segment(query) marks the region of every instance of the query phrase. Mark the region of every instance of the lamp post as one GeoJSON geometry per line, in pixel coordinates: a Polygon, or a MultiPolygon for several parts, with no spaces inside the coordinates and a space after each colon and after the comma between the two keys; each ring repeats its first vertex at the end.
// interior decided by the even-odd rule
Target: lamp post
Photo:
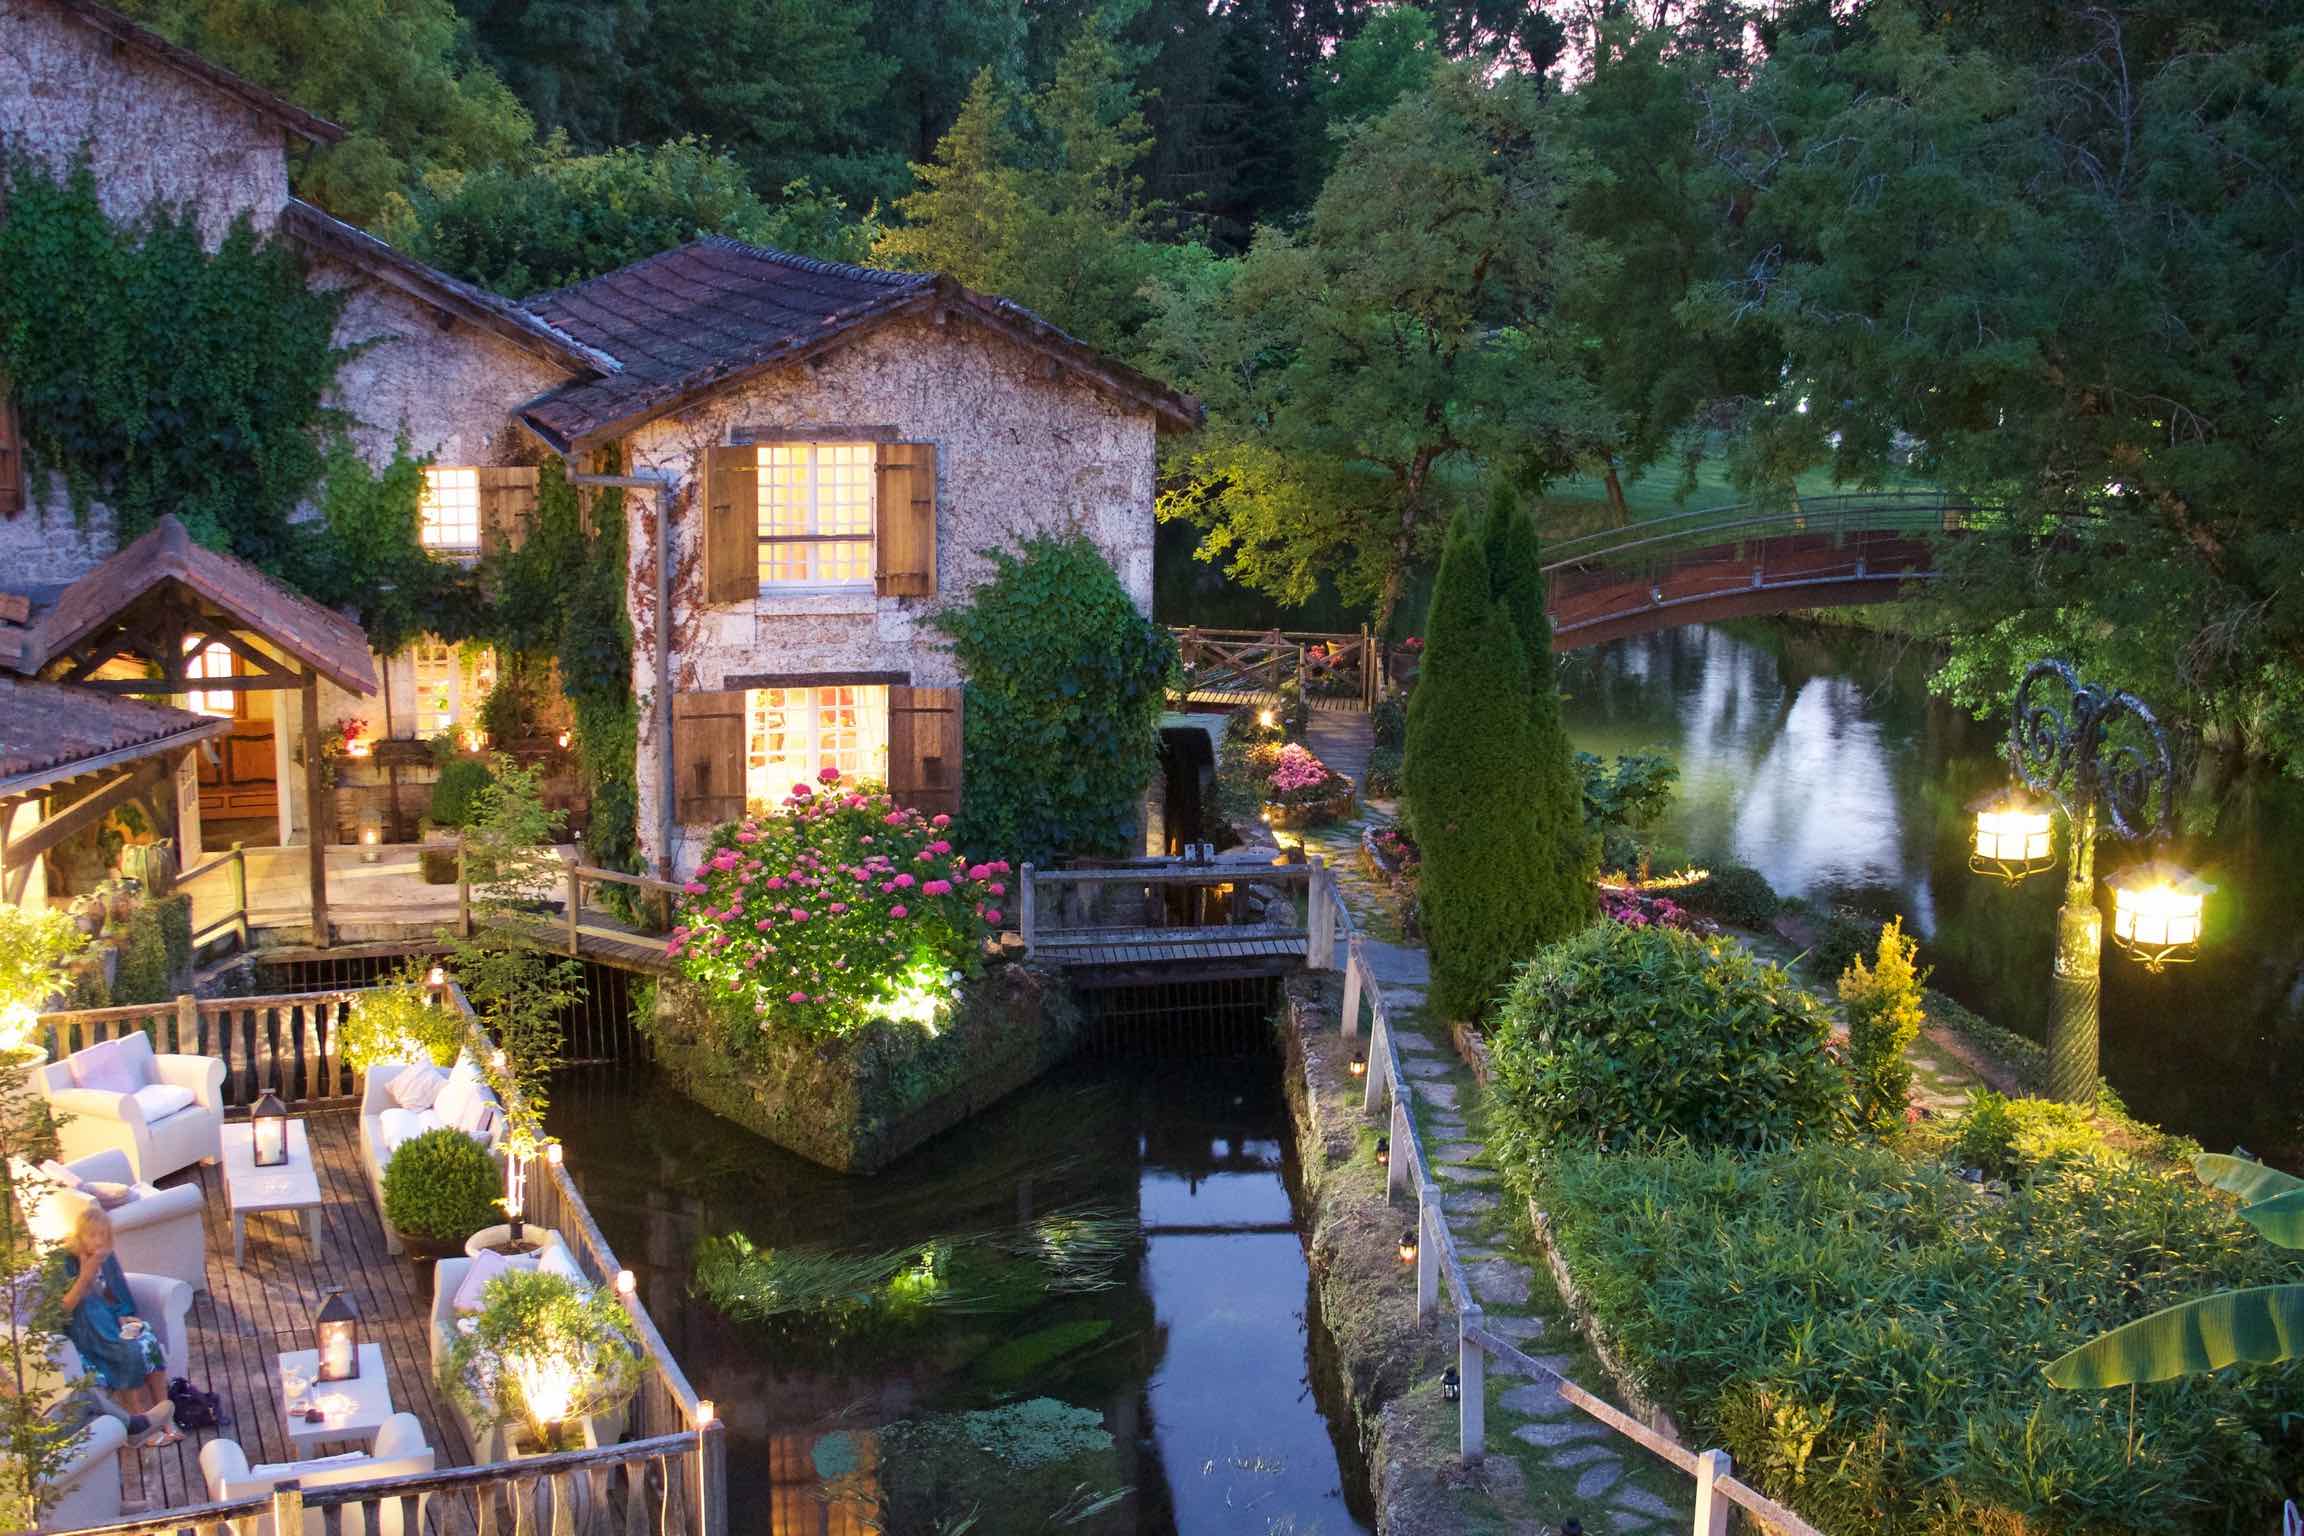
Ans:
{"type": "MultiPolygon", "coordinates": [[[[2099,1073],[2102,919],[2094,896],[2094,843],[2100,829],[2129,840],[2164,836],[2172,829],[2175,772],[2166,734],[2149,706],[2129,692],[2083,681],[2068,662],[2049,658],[2031,663],[2016,688],[2008,755],[2014,783],[2006,794],[1978,804],[1971,867],[2014,884],[2055,864],[2049,840],[2049,806],[2062,811],[2069,831],[2069,862],[2063,902],[2058,912],[2048,1046],[2050,1098],[2069,1104],[2093,1104],[2099,1073]],[[2134,725],[2117,743],[2109,735],[2125,720],[2134,725]]],[[[2202,900],[2210,888],[2174,866],[2156,863],[2115,876],[2115,943],[2155,971],[2186,958],[2199,939],[2202,900]]]]}

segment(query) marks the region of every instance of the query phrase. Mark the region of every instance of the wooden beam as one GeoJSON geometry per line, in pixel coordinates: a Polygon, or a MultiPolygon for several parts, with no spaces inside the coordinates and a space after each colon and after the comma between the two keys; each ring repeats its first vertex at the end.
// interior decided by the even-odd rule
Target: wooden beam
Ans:
{"type": "Polygon", "coordinates": [[[112,810],[167,774],[167,763],[151,759],[132,769],[125,769],[58,814],[44,819],[41,825],[22,838],[12,841],[5,856],[9,868],[25,865],[69,837],[97,821],[112,810]]]}
{"type": "Polygon", "coordinates": [[[321,753],[317,716],[317,674],[307,666],[301,681],[301,729],[305,791],[312,930],[315,943],[323,948],[332,944],[333,936],[329,925],[321,753]]]}
{"type": "Polygon", "coordinates": [[[258,677],[237,674],[229,677],[188,679],[171,682],[165,678],[114,679],[74,681],[72,686],[114,695],[175,695],[211,691],[240,692],[292,690],[302,687],[301,674],[284,672],[278,675],[258,677]]]}
{"type": "Polygon", "coordinates": [[[240,659],[255,669],[255,676],[285,679],[281,686],[300,686],[295,671],[257,649],[231,629],[202,626],[187,635],[187,649],[212,643],[224,645],[240,659]]]}

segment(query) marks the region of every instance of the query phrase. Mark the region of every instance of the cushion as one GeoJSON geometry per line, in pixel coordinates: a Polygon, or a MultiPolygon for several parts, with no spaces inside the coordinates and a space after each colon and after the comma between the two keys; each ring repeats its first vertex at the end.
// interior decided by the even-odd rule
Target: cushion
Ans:
{"type": "Polygon", "coordinates": [[[38,1174],[62,1189],[79,1189],[83,1181],[76,1172],[58,1160],[48,1159],[38,1165],[38,1174]]]}
{"type": "Polygon", "coordinates": [[[474,1139],[485,1142],[488,1138],[498,1107],[488,1098],[477,1094],[464,1105],[462,1114],[447,1122],[474,1139]]]}
{"type": "Polygon", "coordinates": [[[426,1131],[437,1128],[440,1124],[435,1111],[416,1111],[394,1107],[383,1110],[377,1117],[377,1134],[382,1162],[388,1164],[392,1154],[404,1142],[426,1131]]]}
{"type": "Polygon", "coordinates": [[[494,1250],[484,1250],[471,1263],[451,1302],[452,1310],[459,1312],[479,1312],[483,1304],[482,1298],[487,1284],[500,1275],[513,1270],[534,1270],[537,1266],[537,1256],[532,1254],[513,1257],[494,1250]]]}
{"type": "Polygon", "coordinates": [[[138,1104],[148,1126],[195,1104],[195,1096],[192,1090],[169,1084],[151,1084],[134,1090],[132,1096],[138,1104]]]}
{"type": "Polygon", "coordinates": [[[388,1081],[387,1090],[396,1105],[405,1109],[419,1111],[432,1108],[442,1089],[448,1081],[448,1073],[428,1064],[412,1064],[388,1081]]]}
{"type": "Polygon", "coordinates": [[[308,1458],[297,1462],[258,1464],[250,1467],[245,1479],[234,1479],[235,1483],[255,1480],[274,1482],[294,1478],[301,1469],[317,1468],[371,1460],[370,1452],[353,1451],[322,1457],[308,1458]]]}
{"type": "Polygon", "coordinates": [[[468,1057],[460,1058],[430,1107],[437,1112],[443,1124],[454,1124],[470,1098],[478,1096],[481,1085],[478,1069],[468,1057]]]}
{"type": "Polygon", "coordinates": [[[113,1210],[140,1199],[139,1191],[132,1185],[106,1181],[86,1181],[80,1187],[82,1192],[94,1197],[100,1206],[107,1210],[113,1210]]]}
{"type": "Polygon", "coordinates": [[[575,1260],[570,1250],[563,1244],[554,1241],[539,1256],[538,1268],[541,1273],[557,1275],[582,1289],[590,1289],[590,1283],[575,1260]]]}
{"type": "Polygon", "coordinates": [[[68,1061],[76,1087],[125,1094],[130,1094],[152,1082],[152,1054],[149,1039],[139,1031],[89,1047],[72,1055],[68,1061]]]}

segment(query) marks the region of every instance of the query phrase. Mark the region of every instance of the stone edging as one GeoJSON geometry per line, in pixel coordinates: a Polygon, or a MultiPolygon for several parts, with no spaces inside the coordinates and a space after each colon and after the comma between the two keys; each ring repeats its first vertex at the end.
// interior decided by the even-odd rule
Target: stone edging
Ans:
{"type": "Polygon", "coordinates": [[[1667,1410],[1649,1398],[1632,1372],[1626,1366],[1582,1296],[1564,1260],[1551,1238],[1549,1219],[1532,1197],[1527,1204],[1536,1247],[1545,1259],[1563,1304],[1620,1398],[1626,1411],[1675,1443],[1685,1445],[1677,1422],[1667,1410]]]}

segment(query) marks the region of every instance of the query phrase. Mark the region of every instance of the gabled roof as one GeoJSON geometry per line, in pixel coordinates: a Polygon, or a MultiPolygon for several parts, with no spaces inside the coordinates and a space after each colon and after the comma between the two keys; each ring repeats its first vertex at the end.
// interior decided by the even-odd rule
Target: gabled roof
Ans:
{"type": "Polygon", "coordinates": [[[251,564],[196,544],[178,518],[164,515],[149,531],[73,582],[36,622],[18,670],[30,673],[97,633],[147,592],[170,582],[182,584],[241,628],[261,636],[278,650],[355,694],[376,694],[379,685],[364,631],[349,619],[275,583],[251,564]]]}
{"type": "Polygon", "coordinates": [[[0,795],[19,794],[118,762],[130,761],[225,732],[232,722],[138,699],[115,696],[61,684],[0,676],[0,795]]]}
{"type": "Polygon", "coordinates": [[[238,101],[279,124],[282,128],[316,145],[334,144],[347,136],[345,128],[309,112],[137,24],[119,12],[90,0],[51,0],[74,19],[238,101]]]}
{"type": "Polygon", "coordinates": [[[282,211],[280,229],[310,248],[338,259],[379,281],[403,291],[434,310],[484,328],[553,363],[585,376],[617,372],[617,360],[571,337],[514,302],[414,260],[381,239],[301,199],[290,198],[282,211]]]}
{"type": "Polygon", "coordinates": [[[557,451],[623,432],[768,368],[783,366],[897,316],[944,310],[1040,351],[1100,389],[1155,411],[1165,427],[1190,428],[1201,419],[1198,402],[1099,352],[1019,306],[972,292],[944,276],[872,269],[792,255],[719,236],[710,236],[595,278],[525,300],[524,307],[554,327],[617,358],[623,369],[612,376],[575,382],[529,403],[521,419],[557,451]]]}

